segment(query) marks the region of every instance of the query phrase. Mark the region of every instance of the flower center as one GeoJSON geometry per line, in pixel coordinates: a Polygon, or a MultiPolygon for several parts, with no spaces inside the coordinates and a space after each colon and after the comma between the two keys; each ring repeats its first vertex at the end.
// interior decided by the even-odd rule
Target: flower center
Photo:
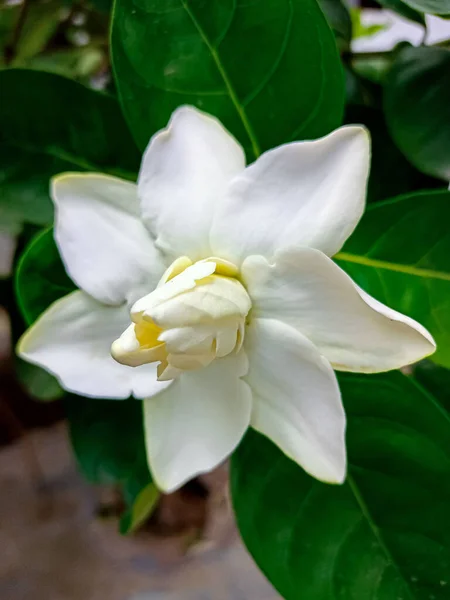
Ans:
{"type": "Polygon", "coordinates": [[[239,272],[236,266],[224,260],[213,257],[194,263],[187,257],[180,257],[167,269],[155,290],[137,301],[130,310],[132,323],[112,345],[111,352],[114,359],[131,367],[158,361],[158,380],[174,379],[183,372],[205,367],[213,361],[239,351],[244,340],[246,318],[251,308],[251,303],[248,293],[238,279],[239,272]]]}

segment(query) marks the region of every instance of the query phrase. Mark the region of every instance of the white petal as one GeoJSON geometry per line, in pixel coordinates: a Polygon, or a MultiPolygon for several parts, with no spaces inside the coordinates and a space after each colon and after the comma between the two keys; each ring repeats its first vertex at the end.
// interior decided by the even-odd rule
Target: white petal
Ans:
{"type": "Polygon", "coordinates": [[[339,250],[358,222],[364,210],[366,184],[369,170],[370,142],[368,134],[364,128],[357,126],[345,126],[319,140],[287,144],[269,151],[264,154],[231,182],[227,195],[215,214],[211,235],[211,245],[214,253],[235,263],[254,253],[270,258],[277,249],[292,246],[307,246],[317,248],[331,256],[339,250]]]}
{"type": "Polygon", "coordinates": [[[233,451],[248,428],[251,410],[251,392],[249,386],[240,378],[247,373],[248,362],[243,352],[236,355],[214,361],[211,365],[197,371],[184,373],[166,390],[153,398],[146,400],[144,409],[146,441],[149,464],[157,485],[165,492],[173,491],[195,476],[213,469],[233,451]]]}
{"type": "Polygon", "coordinates": [[[157,381],[156,365],[146,365],[134,368],[118,364],[110,355],[111,344],[125,328],[129,321],[129,314],[126,306],[118,307],[105,307],[81,291],[76,291],[53,303],[27,331],[18,343],[18,352],[21,357],[44,368],[56,376],[66,390],[87,396],[111,398],[126,398],[133,394],[137,397],[142,398],[163,390],[168,384],[157,381]]]}
{"type": "Polygon", "coordinates": [[[155,287],[165,268],[150,236],[139,216],[139,203],[137,197],[137,188],[135,184],[113,177],[97,174],[68,173],[55,177],[52,182],[52,194],[56,209],[55,238],[68,273],[79,287],[101,302],[109,304],[119,304],[128,296],[132,289],[143,284],[150,290],[155,287]]]}
{"type": "Polygon", "coordinates": [[[152,138],[144,156],[139,177],[139,195],[141,199],[143,217],[156,240],[157,246],[172,260],[184,254],[195,260],[211,255],[209,247],[209,233],[213,213],[221,199],[230,179],[245,168],[245,157],[241,147],[216,119],[193,108],[184,106],[174,112],[167,128],[158,133],[152,138]]]}
{"type": "Polygon", "coordinates": [[[339,389],[335,375],[330,365],[320,354],[313,344],[292,327],[271,319],[255,319],[248,327],[244,346],[249,357],[250,367],[246,379],[251,387],[253,395],[253,408],[251,425],[272,440],[286,454],[313,476],[328,483],[340,483],[344,480],[346,471],[345,432],[345,416],[339,389]]]}
{"type": "Polygon", "coordinates": [[[293,326],[311,340],[336,369],[360,372],[380,372],[398,368],[417,361],[435,351],[435,343],[427,330],[414,320],[388,308],[357,287],[350,277],[331,260],[319,251],[307,248],[276,253],[272,266],[261,256],[250,257],[244,262],[242,271],[244,280],[253,303],[253,313],[257,316],[275,318],[293,326]]]}

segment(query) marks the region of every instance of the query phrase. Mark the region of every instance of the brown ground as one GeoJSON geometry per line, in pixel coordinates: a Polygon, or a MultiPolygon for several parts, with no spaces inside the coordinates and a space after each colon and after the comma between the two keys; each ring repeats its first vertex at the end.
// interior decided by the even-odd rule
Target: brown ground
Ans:
{"type": "MultiPolygon", "coordinates": [[[[105,490],[100,491],[87,484],[76,471],[67,441],[65,426],[60,424],[28,434],[29,446],[22,439],[0,450],[0,599],[13,600],[276,600],[278,596],[258,571],[239,541],[226,502],[219,502],[211,508],[205,535],[210,541],[192,544],[192,536],[159,536],[147,532],[124,538],[117,533],[116,518],[103,519],[96,516],[100,500],[104,501],[105,490]],[[30,459],[30,455],[37,459],[38,466],[30,459]]],[[[168,519],[173,509],[168,502],[168,519]]]]}

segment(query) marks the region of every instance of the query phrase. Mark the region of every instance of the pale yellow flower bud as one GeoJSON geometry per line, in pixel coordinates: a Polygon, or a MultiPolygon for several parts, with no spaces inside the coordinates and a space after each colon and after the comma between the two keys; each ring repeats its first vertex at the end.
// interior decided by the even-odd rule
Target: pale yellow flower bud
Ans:
{"type": "Polygon", "coordinates": [[[136,302],[131,310],[132,323],[112,346],[111,351],[113,358],[124,365],[136,366],[152,362],[160,362],[157,375],[160,380],[173,379],[183,372],[201,368],[240,349],[243,343],[246,319],[251,307],[251,302],[246,290],[237,278],[238,271],[235,266],[221,259],[211,258],[193,264],[187,257],[180,257],[168,268],[156,289],[136,302]]]}

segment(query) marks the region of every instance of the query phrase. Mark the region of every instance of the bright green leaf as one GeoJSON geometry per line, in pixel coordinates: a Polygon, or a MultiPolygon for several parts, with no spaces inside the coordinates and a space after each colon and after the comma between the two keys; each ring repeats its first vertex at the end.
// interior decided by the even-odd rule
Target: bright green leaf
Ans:
{"type": "Polygon", "coordinates": [[[417,320],[429,330],[436,340],[438,349],[431,359],[441,365],[450,367],[450,238],[449,233],[450,211],[450,191],[418,192],[370,205],[354,233],[336,258],[338,262],[363,289],[389,306],[417,320]]]}
{"type": "Polygon", "coordinates": [[[23,62],[41,52],[46,46],[55,32],[61,19],[61,12],[63,9],[60,0],[36,1],[28,2],[28,7],[22,30],[19,38],[15,47],[14,57],[11,66],[16,67],[22,66],[23,62]]]}
{"type": "Polygon", "coordinates": [[[403,17],[419,24],[425,27],[425,18],[422,12],[415,9],[408,5],[407,1],[399,0],[377,0],[380,5],[397,13],[403,17]]]}
{"type": "Polygon", "coordinates": [[[123,534],[133,532],[140,528],[143,524],[151,515],[154,511],[158,503],[161,494],[153,483],[148,483],[137,495],[135,499],[131,502],[131,506],[123,516],[122,516],[120,524],[120,530],[123,534]]]}
{"type": "Polygon", "coordinates": [[[23,221],[41,225],[52,223],[52,209],[48,194],[49,179],[53,174],[67,170],[87,170],[111,173],[134,179],[139,166],[140,156],[126,126],[116,99],[89,89],[71,80],[52,74],[28,70],[9,69],[0,72],[1,103],[0,101],[0,226],[9,231],[19,231],[23,221]]]}
{"type": "Polygon", "coordinates": [[[405,155],[416,167],[426,173],[450,181],[450,49],[436,47],[427,47],[411,48],[404,48],[398,55],[386,82],[384,103],[387,122],[394,140],[405,155]]]}
{"type": "Polygon", "coordinates": [[[34,237],[23,253],[19,262],[16,274],[15,287],[18,304],[24,318],[28,325],[34,322],[37,318],[51,303],[73,291],[76,287],[66,273],[53,237],[53,229],[48,229],[34,237]]]}
{"type": "Polygon", "coordinates": [[[300,467],[286,457],[266,438],[252,431],[244,439],[232,460],[232,496],[240,532],[255,561],[286,600],[448,600],[450,585],[450,417],[436,401],[411,380],[397,371],[376,376],[344,374],[339,377],[348,419],[347,442],[350,468],[346,483],[341,486],[323,484],[307,475],[300,467]]]}
{"type": "Polygon", "coordinates": [[[155,131],[166,126],[172,111],[181,104],[191,104],[218,117],[245,147],[249,160],[271,147],[293,140],[319,137],[340,125],[344,100],[344,86],[342,70],[333,34],[315,0],[208,0],[147,0],[137,3],[132,0],[117,0],[113,17],[112,50],[117,86],[126,117],[140,147],[144,148],[155,131]]]}

